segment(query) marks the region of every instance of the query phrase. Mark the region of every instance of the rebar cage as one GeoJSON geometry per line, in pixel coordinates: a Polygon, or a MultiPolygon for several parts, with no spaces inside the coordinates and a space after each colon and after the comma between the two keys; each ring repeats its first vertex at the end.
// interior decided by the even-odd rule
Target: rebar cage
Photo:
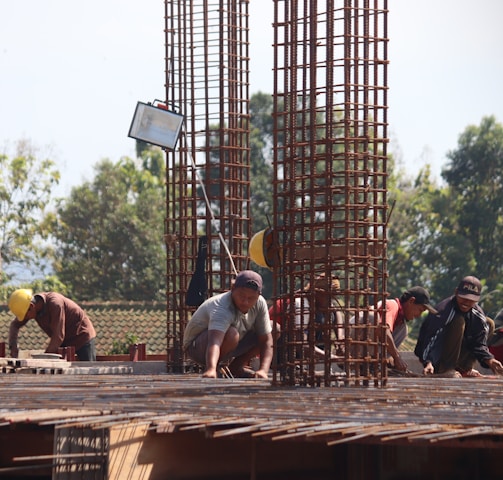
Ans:
{"type": "MultiPolygon", "coordinates": [[[[273,187],[273,240],[277,260],[273,267],[273,298],[267,299],[281,310],[281,334],[273,366],[273,383],[292,385],[384,385],[386,377],[385,338],[380,304],[386,297],[386,226],[389,213],[386,184],[387,156],[387,0],[363,0],[323,2],[315,0],[274,0],[272,93],[274,106],[273,187]],[[327,303],[319,308],[320,289],[313,286],[322,279],[337,278],[338,288],[322,290],[327,303]]],[[[227,0],[185,1],[166,0],[166,96],[187,118],[178,149],[167,154],[167,215],[166,220],[168,365],[171,371],[182,371],[188,367],[181,348],[182,333],[194,307],[186,303],[187,289],[195,271],[202,236],[208,244],[204,273],[209,296],[228,289],[234,274],[248,265],[247,247],[253,228],[250,212],[249,83],[248,1],[227,0]]]]}
{"type": "Polygon", "coordinates": [[[213,294],[228,290],[233,276],[247,264],[246,247],[250,232],[249,127],[248,105],[249,101],[248,2],[243,1],[199,0],[189,1],[166,1],[166,97],[187,117],[178,150],[167,154],[167,206],[166,229],[167,267],[167,318],[169,370],[180,371],[185,364],[181,341],[186,323],[195,306],[187,304],[186,297],[188,286],[195,268],[199,240],[203,238],[207,245],[207,255],[204,276],[208,291],[213,294]]]}

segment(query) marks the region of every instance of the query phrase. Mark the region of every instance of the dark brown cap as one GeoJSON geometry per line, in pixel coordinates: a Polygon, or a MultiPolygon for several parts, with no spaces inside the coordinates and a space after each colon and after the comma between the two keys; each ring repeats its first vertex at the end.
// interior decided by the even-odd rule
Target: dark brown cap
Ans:
{"type": "Polygon", "coordinates": [[[459,297],[474,301],[478,301],[480,298],[482,287],[481,283],[479,279],[473,276],[465,276],[458,285],[456,292],[459,297]]]}
{"type": "Polygon", "coordinates": [[[405,291],[404,295],[409,298],[414,297],[415,299],[415,303],[425,306],[428,311],[435,315],[439,313],[430,303],[430,299],[429,292],[424,288],[420,286],[415,286],[405,291]]]}
{"type": "Polygon", "coordinates": [[[261,294],[263,285],[262,277],[257,273],[251,270],[244,270],[239,273],[236,278],[233,286],[236,288],[245,287],[257,291],[261,294]]]}

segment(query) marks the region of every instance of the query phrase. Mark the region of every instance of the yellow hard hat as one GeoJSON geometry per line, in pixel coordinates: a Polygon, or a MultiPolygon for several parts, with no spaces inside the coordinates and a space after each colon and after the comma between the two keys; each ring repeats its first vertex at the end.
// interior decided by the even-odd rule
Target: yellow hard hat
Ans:
{"type": "Polygon", "coordinates": [[[271,228],[267,228],[254,234],[250,241],[248,251],[250,259],[260,266],[270,268],[274,266],[277,254],[277,249],[273,248],[273,232],[271,228]]]}
{"type": "Polygon", "coordinates": [[[31,301],[32,297],[32,289],[18,289],[13,292],[10,297],[8,303],[8,307],[10,311],[14,314],[19,321],[23,321],[30,306],[31,301]]]}

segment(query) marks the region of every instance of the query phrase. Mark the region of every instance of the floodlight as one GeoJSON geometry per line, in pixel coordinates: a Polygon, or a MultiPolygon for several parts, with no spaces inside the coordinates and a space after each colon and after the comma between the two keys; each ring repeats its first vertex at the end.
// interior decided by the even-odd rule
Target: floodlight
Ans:
{"type": "Polygon", "coordinates": [[[131,124],[128,136],[132,138],[165,148],[170,149],[174,149],[179,137],[184,118],[181,114],[168,110],[164,104],[155,105],[138,101],[131,124]]]}

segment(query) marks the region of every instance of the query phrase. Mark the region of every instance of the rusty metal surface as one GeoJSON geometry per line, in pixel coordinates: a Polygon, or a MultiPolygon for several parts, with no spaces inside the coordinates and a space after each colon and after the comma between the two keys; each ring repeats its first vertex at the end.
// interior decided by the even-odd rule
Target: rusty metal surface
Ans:
{"type": "MultiPolygon", "coordinates": [[[[387,5],[386,1],[322,2],[303,0],[274,0],[274,183],[274,226],[279,257],[274,269],[275,295],[291,305],[299,295],[307,306],[299,316],[309,318],[300,329],[309,333],[299,338],[293,307],[284,311],[283,349],[277,373],[280,382],[288,384],[316,384],[313,336],[322,337],[324,350],[337,355],[349,385],[366,383],[385,385],[384,346],[377,315],[369,315],[388,294],[386,290],[386,227],[390,209],[387,200],[387,5]],[[314,313],[315,295],[304,290],[322,274],[339,278],[341,287],[338,292],[329,292],[331,308],[314,313]],[[331,319],[338,311],[343,315],[342,335],[337,335],[331,319]],[[358,326],[351,327],[352,316],[362,319],[358,326]],[[317,325],[317,315],[325,318],[324,326],[317,325]]],[[[330,386],[330,354],[324,362],[325,385],[330,386]]]]}
{"type": "Polygon", "coordinates": [[[64,377],[58,376],[2,375],[0,427],[11,427],[16,424],[26,423],[64,427],[87,426],[98,428],[147,422],[151,430],[160,433],[174,433],[187,430],[202,430],[212,437],[235,436],[253,436],[272,441],[286,440],[322,442],[329,445],[348,442],[427,444],[468,447],[475,442],[484,442],[492,448],[503,448],[503,417],[500,412],[503,401],[503,379],[390,378],[387,388],[331,388],[273,387],[266,380],[206,380],[197,375],[115,376],[64,377]]]}
{"type": "Polygon", "coordinates": [[[177,150],[166,153],[166,183],[167,187],[165,237],[167,256],[167,347],[170,354],[168,364],[171,371],[183,372],[188,362],[181,349],[183,330],[195,306],[186,304],[186,296],[191,278],[195,270],[199,239],[204,236],[208,246],[204,272],[209,294],[213,295],[229,289],[236,270],[241,271],[247,266],[246,243],[251,236],[249,133],[249,76],[248,1],[224,0],[165,0],[165,41],[166,103],[185,116],[184,126],[177,150]]]}
{"type": "Polygon", "coordinates": [[[195,264],[198,236],[208,236],[208,258],[205,271],[210,296],[228,289],[234,273],[231,257],[238,271],[248,266],[247,243],[254,231],[250,211],[249,38],[249,28],[270,28],[272,44],[273,154],[273,228],[280,259],[273,267],[273,298],[293,302],[299,290],[307,302],[314,303],[313,295],[303,291],[307,283],[312,283],[321,274],[338,276],[342,285],[337,295],[330,293],[331,306],[323,312],[325,325],[316,325],[314,307],[300,313],[310,319],[300,327],[295,324],[293,309],[283,312],[283,346],[273,370],[278,384],[317,386],[321,378],[315,374],[315,348],[322,335],[325,352],[323,385],[332,386],[332,354],[343,367],[347,385],[386,385],[384,345],[376,317],[368,315],[386,295],[386,227],[390,209],[387,200],[387,0],[322,2],[307,0],[273,0],[274,16],[273,25],[248,25],[248,1],[224,0],[165,0],[166,79],[166,103],[176,105],[186,117],[185,129],[176,152],[167,152],[167,207],[166,226],[167,270],[167,339],[170,371],[188,372],[181,346],[182,333],[194,307],[185,305],[185,296],[195,264]],[[345,335],[335,335],[331,317],[339,312],[343,315],[340,330],[345,335]],[[205,207],[196,171],[206,184],[210,208],[205,207]],[[350,326],[352,317],[362,318],[357,327],[350,326]],[[222,247],[226,241],[231,255],[222,247]]]}

